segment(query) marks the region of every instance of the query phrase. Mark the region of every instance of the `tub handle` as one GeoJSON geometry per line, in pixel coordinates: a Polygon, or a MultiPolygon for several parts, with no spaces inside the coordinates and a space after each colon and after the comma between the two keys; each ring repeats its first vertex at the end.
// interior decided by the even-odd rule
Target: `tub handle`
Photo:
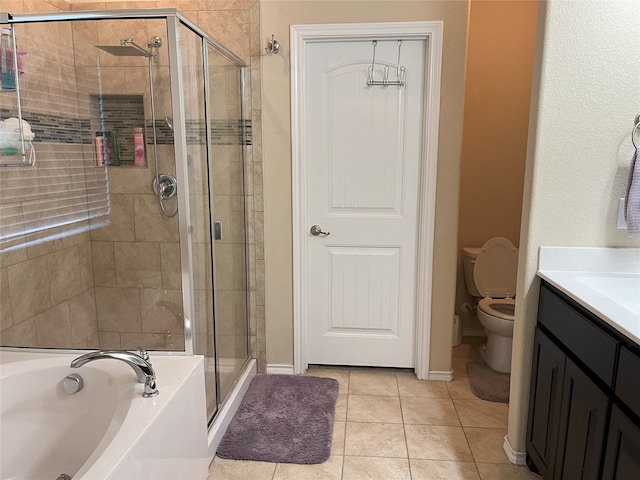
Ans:
{"type": "Polygon", "coordinates": [[[137,353],[142,359],[148,362],[149,360],[149,356],[148,352],[143,348],[141,347],[136,347],[137,353]]]}

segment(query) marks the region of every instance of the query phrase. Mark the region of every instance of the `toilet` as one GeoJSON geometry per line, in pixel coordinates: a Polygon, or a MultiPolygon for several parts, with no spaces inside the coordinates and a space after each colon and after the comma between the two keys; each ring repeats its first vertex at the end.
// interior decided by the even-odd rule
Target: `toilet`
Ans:
{"type": "Polygon", "coordinates": [[[462,249],[464,274],[468,293],[477,299],[477,315],[487,334],[487,343],[479,348],[484,361],[495,371],[509,373],[511,369],[511,361],[516,282],[517,275],[518,250],[508,239],[501,237],[496,237],[489,240],[481,247],[466,247],[462,249]]]}

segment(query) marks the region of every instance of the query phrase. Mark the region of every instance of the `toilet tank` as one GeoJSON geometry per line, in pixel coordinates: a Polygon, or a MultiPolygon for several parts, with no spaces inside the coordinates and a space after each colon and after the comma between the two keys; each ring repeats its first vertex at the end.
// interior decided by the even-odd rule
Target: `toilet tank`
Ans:
{"type": "Polygon", "coordinates": [[[483,297],[478,291],[475,285],[474,278],[474,268],[475,260],[480,250],[480,247],[465,247],[462,249],[463,269],[467,292],[474,297],[483,297]]]}

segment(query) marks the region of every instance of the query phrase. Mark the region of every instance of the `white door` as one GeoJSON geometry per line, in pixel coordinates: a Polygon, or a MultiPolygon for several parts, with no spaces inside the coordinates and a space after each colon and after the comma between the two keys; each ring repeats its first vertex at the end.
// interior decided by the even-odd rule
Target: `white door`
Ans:
{"type": "MultiPolygon", "coordinates": [[[[304,89],[306,150],[303,161],[306,170],[307,266],[307,361],[312,364],[328,364],[411,367],[415,364],[414,355],[416,259],[420,166],[422,149],[425,42],[421,40],[404,40],[401,46],[400,62],[406,69],[406,86],[366,86],[368,68],[371,64],[373,50],[371,40],[306,43],[304,89]],[[310,228],[316,224],[324,233],[313,235],[310,228]]],[[[388,80],[395,80],[399,45],[394,41],[377,41],[375,79],[382,80],[384,65],[390,65],[388,80]]]]}

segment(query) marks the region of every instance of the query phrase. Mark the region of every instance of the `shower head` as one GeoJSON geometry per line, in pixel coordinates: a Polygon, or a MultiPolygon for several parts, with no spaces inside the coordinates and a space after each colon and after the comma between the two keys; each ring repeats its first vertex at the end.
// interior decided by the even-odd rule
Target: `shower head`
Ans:
{"type": "Polygon", "coordinates": [[[120,39],[120,46],[107,45],[103,46],[99,45],[95,47],[115,56],[142,56],[150,58],[155,56],[154,48],[157,49],[163,44],[159,37],[155,37],[148,42],[149,49],[145,49],[141,46],[135,43],[133,37],[128,37],[130,38],[120,39]]]}
{"type": "Polygon", "coordinates": [[[153,56],[153,54],[139,49],[135,47],[130,45],[112,46],[106,46],[96,45],[96,47],[112,55],[117,56],[141,56],[149,58],[153,56]]]}

